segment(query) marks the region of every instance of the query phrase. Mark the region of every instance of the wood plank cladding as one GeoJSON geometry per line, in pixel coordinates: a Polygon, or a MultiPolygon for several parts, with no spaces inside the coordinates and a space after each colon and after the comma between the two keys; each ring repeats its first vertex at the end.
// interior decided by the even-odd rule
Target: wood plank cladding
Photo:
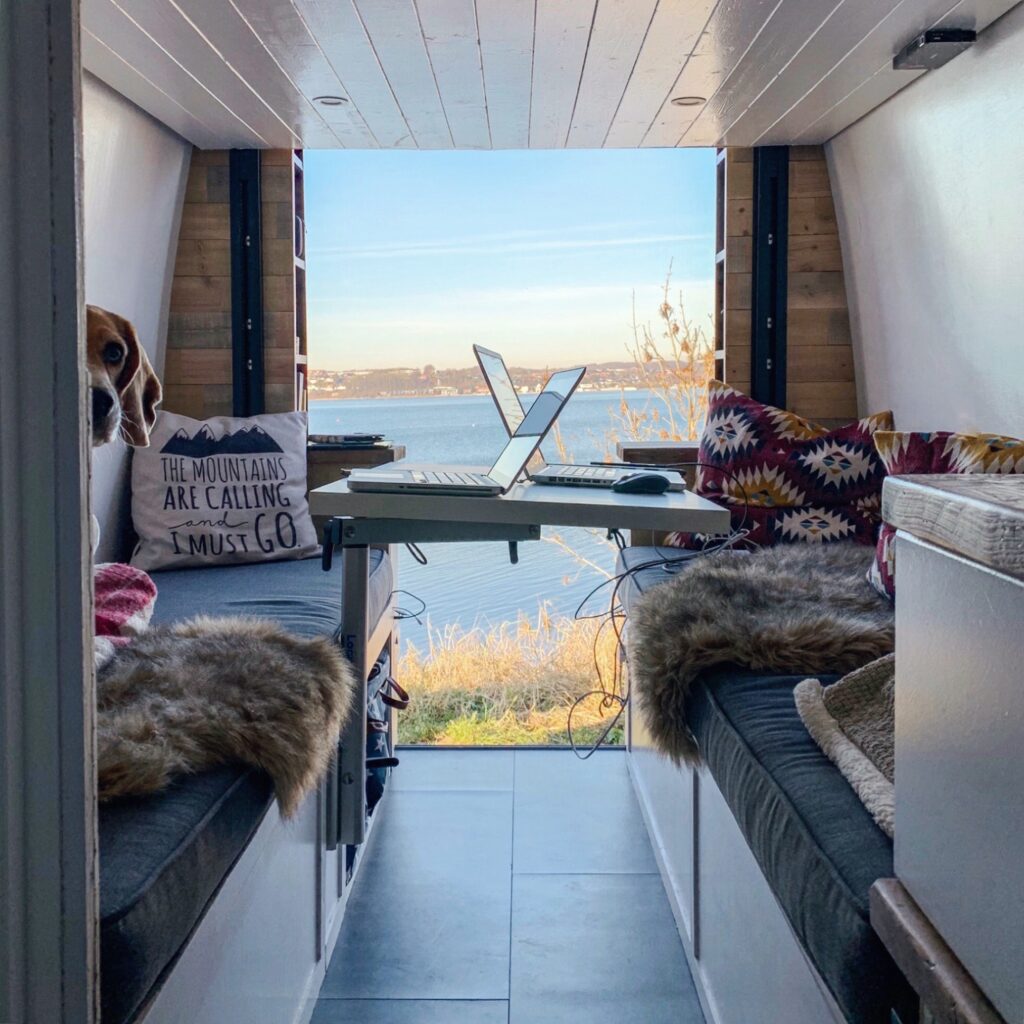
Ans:
{"type": "MultiPolygon", "coordinates": [[[[230,204],[229,150],[194,150],[187,182],[171,293],[166,364],[164,373],[165,409],[199,418],[233,414],[232,370],[230,204]]],[[[272,412],[296,409],[296,342],[297,275],[295,253],[295,159],[292,150],[266,150],[261,153],[262,276],[264,316],[265,411],[272,412]]]]}
{"type": "Polygon", "coordinates": [[[231,276],[229,188],[229,151],[193,150],[187,182],[170,301],[165,367],[163,408],[197,418],[233,413],[232,379],[231,276]]]}
{"type": "Polygon", "coordinates": [[[297,407],[296,377],[297,332],[296,317],[296,269],[295,248],[296,226],[295,167],[293,152],[289,150],[264,150],[261,155],[262,242],[263,277],[265,406],[267,412],[291,411],[297,407]]]}
{"type": "MultiPolygon", "coordinates": [[[[795,413],[831,424],[856,418],[857,406],[850,328],[841,253],[827,165],[821,147],[790,147],[789,186],[787,341],[787,406],[795,413]]],[[[753,191],[753,149],[728,148],[724,152],[724,194],[721,200],[722,221],[719,257],[723,281],[719,345],[724,351],[724,379],[732,386],[749,394],[751,386],[751,319],[753,191]]]]}
{"type": "Polygon", "coordinates": [[[724,248],[722,258],[724,265],[723,327],[720,347],[724,350],[724,381],[748,394],[751,388],[751,331],[753,188],[753,150],[748,148],[731,148],[724,151],[724,248]]]}
{"type": "Polygon", "coordinates": [[[821,147],[791,147],[789,169],[789,230],[787,340],[787,406],[797,414],[831,425],[855,419],[858,411],[848,307],[836,219],[827,164],[821,147]]]}

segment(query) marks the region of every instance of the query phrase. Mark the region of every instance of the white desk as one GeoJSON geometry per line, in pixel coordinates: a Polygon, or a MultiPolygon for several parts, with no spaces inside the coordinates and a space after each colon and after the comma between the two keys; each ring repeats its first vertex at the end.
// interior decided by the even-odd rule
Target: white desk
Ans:
{"type": "Polygon", "coordinates": [[[501,497],[447,496],[351,492],[343,479],[310,492],[310,510],[313,515],[458,523],[475,523],[565,526],[715,533],[728,533],[730,520],[728,510],[688,491],[652,495],[620,494],[604,488],[568,487],[521,483],[501,497]]]}
{"type": "MultiPolygon", "coordinates": [[[[406,543],[459,542],[491,540],[514,543],[540,539],[543,525],[713,533],[728,533],[730,526],[730,511],[687,491],[652,495],[620,494],[604,488],[568,487],[521,483],[501,497],[479,497],[351,492],[344,479],[313,490],[308,497],[312,515],[332,518],[332,542],[324,547],[342,547],[343,579],[341,641],[359,679],[363,684],[391,629],[388,620],[379,625],[368,620],[369,547],[406,543]]],[[[365,833],[365,778],[366,708],[357,704],[343,733],[339,771],[340,799],[337,842],[362,843],[365,833]]]]}

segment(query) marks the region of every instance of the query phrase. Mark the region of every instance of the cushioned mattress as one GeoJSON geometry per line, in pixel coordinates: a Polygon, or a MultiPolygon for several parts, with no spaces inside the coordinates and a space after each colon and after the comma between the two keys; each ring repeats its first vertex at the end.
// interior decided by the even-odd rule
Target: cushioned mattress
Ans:
{"type": "MultiPolygon", "coordinates": [[[[272,786],[265,774],[241,767],[228,767],[179,780],[166,791],[150,797],[121,800],[102,805],[99,814],[102,1020],[106,1024],[123,1024],[136,1018],[160,977],[168,971],[224,879],[258,827],[272,799],[272,786]]],[[[168,623],[198,614],[263,616],[273,619],[297,635],[335,635],[339,628],[341,584],[340,560],[331,573],[323,573],[318,559],[154,572],[158,593],[153,623],[168,623]]],[[[391,563],[381,551],[371,551],[370,599],[371,621],[376,622],[387,606],[392,588],[391,563]]]]}
{"type": "MultiPolygon", "coordinates": [[[[688,704],[688,717],[707,767],[726,799],[769,884],[802,945],[851,1024],[890,1024],[890,1006],[902,1011],[902,1019],[911,1020],[914,997],[869,924],[868,891],[876,878],[893,876],[893,844],[877,826],[848,783],[811,738],[797,712],[791,691],[804,675],[769,676],[729,665],[704,673],[693,686],[688,704]]],[[[638,572],[620,592],[627,607],[643,592],[665,581],[665,570],[652,567],[638,572]]],[[[657,558],[655,548],[634,548],[623,551],[620,569],[657,558]]],[[[837,678],[822,675],[823,683],[837,678]]]]}
{"type": "Polygon", "coordinates": [[[153,986],[171,965],[238,856],[242,853],[270,804],[273,790],[268,776],[258,771],[228,767],[179,780],[166,790],[151,797],[118,800],[101,806],[99,820],[102,1021],[106,1024],[120,1024],[134,1019],[153,986]]]}
{"type": "MultiPolygon", "coordinates": [[[[201,613],[224,615],[250,615],[274,619],[290,631],[303,636],[334,635],[339,628],[342,574],[340,558],[336,558],[332,572],[323,572],[319,558],[232,566],[161,571],[152,574],[158,590],[153,623],[172,622],[201,613]]],[[[391,560],[380,550],[370,549],[369,598],[370,621],[376,624],[387,606],[393,586],[391,560]]]]}

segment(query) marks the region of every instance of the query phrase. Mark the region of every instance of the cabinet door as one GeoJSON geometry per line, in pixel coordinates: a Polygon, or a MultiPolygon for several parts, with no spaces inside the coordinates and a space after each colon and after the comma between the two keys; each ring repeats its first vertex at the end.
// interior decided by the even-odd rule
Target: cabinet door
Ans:
{"type": "Polygon", "coordinates": [[[690,768],[677,766],[655,749],[641,718],[630,705],[629,752],[631,774],[646,821],[651,842],[659,861],[677,920],[690,943],[694,943],[694,773],[690,768]]]}

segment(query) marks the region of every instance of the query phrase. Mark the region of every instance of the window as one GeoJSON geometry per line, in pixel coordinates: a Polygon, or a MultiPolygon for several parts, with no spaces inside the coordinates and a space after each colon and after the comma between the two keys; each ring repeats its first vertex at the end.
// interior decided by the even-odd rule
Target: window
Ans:
{"type": "MultiPolygon", "coordinates": [[[[651,347],[669,356],[673,340],[662,314],[682,323],[681,294],[692,338],[710,340],[715,236],[715,153],[710,150],[466,152],[352,151],[307,152],[305,161],[311,432],[379,432],[404,445],[410,460],[490,465],[506,436],[472,356],[473,342],[502,352],[520,389],[534,392],[551,370],[586,363],[588,374],[545,445],[546,459],[600,460],[613,451],[616,437],[686,436],[685,400],[651,394],[660,367],[651,347]]],[[[614,551],[601,536],[577,529],[542,543],[522,545],[520,565],[510,569],[499,545],[455,545],[431,549],[429,566],[404,571],[402,582],[428,605],[421,624],[406,622],[405,642],[440,655],[444,639],[479,626],[493,629],[490,662],[496,663],[496,640],[504,628],[512,654],[529,632],[522,621],[562,629],[586,593],[614,568],[614,551]]]]}

